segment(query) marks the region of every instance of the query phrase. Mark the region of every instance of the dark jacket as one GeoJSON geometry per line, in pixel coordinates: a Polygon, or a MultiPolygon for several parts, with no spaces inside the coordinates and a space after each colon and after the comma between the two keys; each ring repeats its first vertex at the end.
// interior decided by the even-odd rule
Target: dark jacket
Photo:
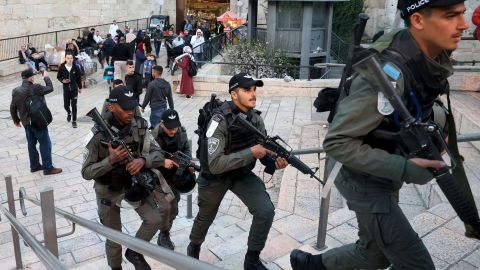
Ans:
{"type": "Polygon", "coordinates": [[[63,88],[64,90],[75,91],[79,89],[82,89],[81,78],[81,72],[78,66],[73,63],[72,68],[69,73],[66,67],[66,63],[61,64],[61,65],[57,74],[57,79],[63,84],[63,88]],[[70,81],[69,83],[65,83],[61,82],[65,79],[69,79],[70,81]]]}
{"type": "Polygon", "coordinates": [[[152,110],[163,108],[167,107],[167,102],[170,109],[174,109],[174,107],[171,88],[169,83],[165,80],[161,78],[157,78],[149,83],[147,89],[143,102],[141,107],[144,109],[149,103],[152,110]]]}
{"type": "MultiPolygon", "coordinates": [[[[27,59],[24,58],[21,50],[18,51],[19,60],[20,64],[25,64],[27,59]]],[[[29,58],[28,57],[28,55],[26,51],[25,53],[25,57],[29,58]]]]}
{"type": "Polygon", "coordinates": [[[142,76],[137,73],[132,74],[134,75],[128,75],[128,73],[125,77],[125,83],[127,87],[131,88],[131,89],[134,93],[137,99],[138,102],[139,98],[139,97],[142,93],[142,76]]]}
{"type": "Polygon", "coordinates": [[[114,63],[116,61],[126,61],[130,59],[132,59],[133,56],[128,46],[128,44],[124,43],[120,43],[116,45],[113,48],[111,56],[112,56],[112,63],[114,63]]]}
{"type": "Polygon", "coordinates": [[[105,55],[107,56],[111,56],[112,54],[113,49],[115,45],[115,43],[113,39],[111,38],[109,38],[105,40],[103,44],[104,44],[105,55]]]}
{"type": "Polygon", "coordinates": [[[24,126],[28,124],[27,118],[28,118],[26,106],[26,98],[31,94],[43,96],[53,91],[53,87],[51,79],[49,77],[45,77],[44,79],[46,86],[43,86],[39,84],[33,84],[27,80],[23,80],[22,85],[13,89],[12,94],[12,99],[10,107],[10,113],[13,120],[16,125],[21,122],[24,126]]]}

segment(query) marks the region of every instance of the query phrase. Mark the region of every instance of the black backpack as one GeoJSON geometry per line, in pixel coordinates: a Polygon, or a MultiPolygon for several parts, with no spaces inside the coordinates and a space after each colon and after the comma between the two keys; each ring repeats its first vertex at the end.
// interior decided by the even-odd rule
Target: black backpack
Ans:
{"type": "Polygon", "coordinates": [[[33,127],[41,129],[46,127],[53,121],[51,112],[48,108],[44,100],[44,97],[35,94],[31,92],[26,99],[26,106],[29,124],[33,127]]]}
{"type": "Polygon", "coordinates": [[[199,137],[197,142],[198,146],[196,153],[196,157],[200,160],[200,164],[203,172],[211,174],[208,169],[208,139],[206,136],[206,132],[210,121],[215,112],[217,112],[219,107],[225,102],[217,98],[215,94],[212,94],[209,102],[205,103],[203,107],[199,111],[199,115],[197,121],[198,129],[194,131],[199,137]]]}
{"type": "Polygon", "coordinates": [[[192,77],[196,76],[198,71],[198,69],[197,65],[194,60],[193,61],[190,57],[189,60],[190,64],[188,70],[188,75],[192,77]]]}

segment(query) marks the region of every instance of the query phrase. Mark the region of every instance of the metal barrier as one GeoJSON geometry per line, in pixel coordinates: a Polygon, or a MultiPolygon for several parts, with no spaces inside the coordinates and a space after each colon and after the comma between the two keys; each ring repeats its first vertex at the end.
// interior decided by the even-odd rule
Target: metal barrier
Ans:
{"type": "MultiPolygon", "coordinates": [[[[78,36],[84,37],[84,33],[88,32],[90,28],[94,28],[105,36],[108,32],[110,24],[102,24],[100,25],[96,25],[50,32],[34,34],[24,36],[0,39],[0,61],[3,61],[18,58],[18,52],[20,49],[21,44],[31,43],[39,52],[43,51],[45,44],[50,44],[56,46],[64,40],[75,38],[78,36]]],[[[127,24],[129,28],[144,29],[148,28],[149,22],[149,18],[134,19],[136,20],[122,21],[117,23],[118,27],[124,29],[127,24]]]]}
{"type": "Polygon", "coordinates": [[[12,186],[11,177],[7,176],[5,179],[7,184],[7,195],[10,208],[10,212],[6,211],[2,205],[0,208],[12,223],[12,234],[17,268],[23,269],[17,231],[39,257],[42,262],[50,269],[68,269],[57,260],[58,252],[57,238],[62,236],[57,236],[56,229],[55,215],[61,216],[74,224],[80,225],[113,241],[174,268],[178,269],[219,270],[219,267],[213,265],[161,247],[113,229],[106,227],[101,224],[85,219],[58,208],[54,207],[53,189],[50,187],[46,188],[40,192],[40,201],[33,197],[29,197],[23,187],[19,189],[19,199],[23,215],[27,215],[25,204],[25,199],[41,207],[45,244],[48,250],[39,243],[15,218],[11,213],[15,213],[15,209],[12,186]]]}
{"type": "MultiPolygon", "coordinates": [[[[319,224],[318,226],[317,241],[315,247],[316,249],[321,250],[328,248],[325,243],[326,243],[326,239],[328,220],[329,211],[330,195],[330,190],[325,198],[320,198],[319,224]]],[[[320,158],[320,154],[326,151],[321,147],[315,147],[317,148],[312,148],[293,150],[291,153],[295,155],[314,154],[319,154],[319,160],[327,159],[327,157],[320,158]]],[[[465,142],[480,141],[480,132],[476,132],[473,133],[458,134],[457,139],[458,142],[465,142]]],[[[328,173],[324,165],[324,181],[328,180],[328,173]]]]}
{"type": "MultiPolygon", "coordinates": [[[[21,257],[20,244],[18,235],[19,233],[26,243],[39,258],[48,269],[56,270],[59,269],[67,269],[58,259],[58,249],[55,245],[56,252],[41,245],[41,244],[16,218],[16,213],[13,194],[12,181],[11,176],[4,177],[5,178],[9,209],[8,211],[1,203],[0,206],[0,210],[7,218],[11,224],[12,232],[12,239],[14,246],[14,251],[16,262],[16,269],[23,269],[23,265],[21,257]]],[[[55,219],[48,221],[44,219],[44,228],[49,230],[52,223],[52,221],[55,227],[55,219]]],[[[42,213],[49,205],[43,202],[42,209],[42,213]]],[[[52,198],[52,204],[53,202],[53,196],[52,198]]]]}

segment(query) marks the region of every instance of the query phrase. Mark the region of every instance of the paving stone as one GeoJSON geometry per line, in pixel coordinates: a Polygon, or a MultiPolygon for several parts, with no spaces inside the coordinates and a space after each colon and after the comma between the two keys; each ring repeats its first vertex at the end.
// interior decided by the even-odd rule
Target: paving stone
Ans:
{"type": "Polygon", "coordinates": [[[273,227],[281,233],[287,234],[291,236],[298,241],[301,242],[312,237],[312,236],[316,235],[318,228],[318,222],[313,221],[309,219],[305,218],[299,216],[291,215],[273,222],[273,227]]]}
{"type": "Polygon", "coordinates": [[[354,218],[355,218],[355,212],[352,211],[347,208],[343,208],[341,209],[336,211],[329,214],[328,219],[328,223],[335,227],[335,226],[339,226],[339,225],[344,223],[354,218]]]}
{"type": "Polygon", "coordinates": [[[463,261],[461,261],[455,264],[451,267],[450,266],[449,270],[477,270],[478,268],[472,265],[467,262],[463,261]]]}
{"type": "Polygon", "coordinates": [[[424,237],[423,236],[437,228],[446,222],[447,221],[439,217],[428,212],[427,212],[417,215],[417,216],[411,220],[410,221],[412,227],[417,233],[420,237],[424,237]]]}
{"type": "Polygon", "coordinates": [[[285,234],[282,234],[273,238],[269,238],[266,243],[266,245],[261,254],[261,258],[266,261],[272,261],[286,254],[288,254],[294,249],[300,246],[302,244],[297,241],[291,237],[285,234]]]}
{"type": "Polygon", "coordinates": [[[238,252],[222,259],[222,260],[215,264],[215,265],[224,269],[235,270],[242,270],[243,268],[243,264],[245,253],[243,252],[238,252]]]}
{"type": "Polygon", "coordinates": [[[478,250],[476,250],[463,259],[463,260],[476,267],[480,268],[480,250],[476,249],[478,250]]]}
{"type": "Polygon", "coordinates": [[[348,224],[343,224],[339,226],[332,229],[327,232],[329,236],[330,236],[344,244],[348,244],[356,242],[358,239],[358,229],[348,224]]]}
{"type": "Polygon", "coordinates": [[[471,252],[479,246],[478,241],[472,240],[467,238],[448,229],[442,227],[438,229],[427,235],[422,239],[430,253],[432,255],[451,264],[457,261],[467,254],[471,252]]]}
{"type": "Polygon", "coordinates": [[[436,256],[431,255],[433,261],[435,266],[435,269],[447,269],[447,268],[449,265],[450,264],[446,262],[435,257],[436,256]]]}
{"type": "Polygon", "coordinates": [[[94,258],[101,258],[105,252],[105,242],[102,242],[82,248],[74,250],[72,254],[76,263],[80,263],[94,258]]]}
{"type": "Polygon", "coordinates": [[[420,214],[424,212],[426,209],[425,207],[417,205],[405,204],[401,204],[400,202],[399,206],[402,210],[402,211],[408,219],[411,219],[420,214]]]}
{"type": "Polygon", "coordinates": [[[224,240],[227,240],[235,237],[240,234],[246,232],[243,230],[235,224],[234,224],[232,225],[231,225],[222,229],[215,231],[216,234],[224,240]]]}
{"type": "Polygon", "coordinates": [[[243,253],[242,258],[243,260],[247,246],[246,244],[248,239],[248,232],[244,232],[236,237],[230,239],[210,249],[213,253],[223,261],[235,254],[242,252],[243,253]]]}
{"type": "Polygon", "coordinates": [[[431,213],[436,215],[444,219],[449,220],[455,216],[456,216],[456,214],[454,210],[449,203],[443,203],[429,209],[428,211],[431,213]]]}

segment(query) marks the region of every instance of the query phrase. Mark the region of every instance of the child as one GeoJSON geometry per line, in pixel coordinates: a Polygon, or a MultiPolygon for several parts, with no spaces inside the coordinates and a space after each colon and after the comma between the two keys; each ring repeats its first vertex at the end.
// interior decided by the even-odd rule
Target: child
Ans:
{"type": "Polygon", "coordinates": [[[144,64],[143,73],[144,83],[144,87],[146,87],[150,81],[154,80],[153,79],[152,75],[152,71],[153,67],[157,65],[155,57],[156,56],[151,53],[147,54],[147,59],[144,64]]]}

